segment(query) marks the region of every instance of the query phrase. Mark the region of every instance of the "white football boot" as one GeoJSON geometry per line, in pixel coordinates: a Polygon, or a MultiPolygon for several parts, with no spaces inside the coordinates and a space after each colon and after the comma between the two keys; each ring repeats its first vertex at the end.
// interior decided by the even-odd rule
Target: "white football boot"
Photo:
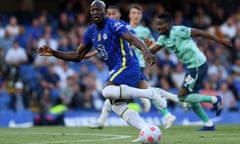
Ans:
{"type": "Polygon", "coordinates": [[[173,114],[170,113],[166,114],[163,118],[163,122],[165,129],[166,129],[170,128],[173,124],[175,122],[176,118],[173,114]]]}
{"type": "Polygon", "coordinates": [[[104,127],[104,123],[98,122],[99,121],[95,121],[91,123],[88,125],[88,128],[95,129],[102,129],[104,127]]]}
{"type": "Polygon", "coordinates": [[[153,93],[153,99],[156,103],[158,105],[162,108],[167,108],[167,102],[166,97],[161,94],[161,90],[158,88],[151,88],[153,93]]]}

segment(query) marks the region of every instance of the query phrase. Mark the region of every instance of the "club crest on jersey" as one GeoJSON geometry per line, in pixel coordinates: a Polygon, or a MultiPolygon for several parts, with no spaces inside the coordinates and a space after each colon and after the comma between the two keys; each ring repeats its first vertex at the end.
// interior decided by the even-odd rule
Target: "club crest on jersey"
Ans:
{"type": "Polygon", "coordinates": [[[98,41],[101,41],[101,34],[98,34],[98,41]]]}
{"type": "Polygon", "coordinates": [[[108,39],[106,38],[108,38],[106,33],[103,34],[103,39],[106,40],[108,39]]]}

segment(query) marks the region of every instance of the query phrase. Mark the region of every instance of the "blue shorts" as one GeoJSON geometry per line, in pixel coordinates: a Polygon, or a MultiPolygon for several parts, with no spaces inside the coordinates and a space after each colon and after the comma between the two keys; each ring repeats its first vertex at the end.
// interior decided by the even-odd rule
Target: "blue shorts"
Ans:
{"type": "Polygon", "coordinates": [[[206,62],[205,63],[198,67],[194,68],[187,69],[186,72],[184,80],[182,86],[183,88],[192,93],[194,92],[198,92],[198,90],[202,88],[203,79],[204,79],[207,73],[208,66],[206,62]]]}
{"type": "Polygon", "coordinates": [[[142,80],[146,80],[146,78],[144,74],[141,71],[140,67],[137,64],[136,66],[122,67],[117,67],[110,71],[110,74],[107,80],[117,85],[125,84],[126,85],[133,87],[138,87],[140,81],[142,80]]]}

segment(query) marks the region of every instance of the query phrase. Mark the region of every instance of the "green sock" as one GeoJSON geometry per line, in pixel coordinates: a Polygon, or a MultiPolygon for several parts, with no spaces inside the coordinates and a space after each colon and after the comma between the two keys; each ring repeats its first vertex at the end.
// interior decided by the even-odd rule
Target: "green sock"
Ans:
{"type": "Polygon", "coordinates": [[[156,109],[160,111],[164,116],[169,113],[168,109],[167,108],[163,108],[161,107],[157,104],[155,103],[157,102],[153,101],[151,102],[155,105],[156,109]]]}
{"type": "Polygon", "coordinates": [[[158,109],[164,116],[168,114],[169,112],[167,108],[162,108],[158,109]]]}
{"type": "Polygon", "coordinates": [[[199,116],[201,120],[205,123],[206,123],[210,120],[209,119],[207,115],[203,109],[200,103],[191,103],[191,107],[194,112],[198,115],[198,118],[199,116]]]}
{"type": "Polygon", "coordinates": [[[213,103],[213,98],[215,97],[211,96],[208,96],[195,93],[190,94],[186,95],[185,102],[192,103],[199,103],[204,102],[213,103]]]}

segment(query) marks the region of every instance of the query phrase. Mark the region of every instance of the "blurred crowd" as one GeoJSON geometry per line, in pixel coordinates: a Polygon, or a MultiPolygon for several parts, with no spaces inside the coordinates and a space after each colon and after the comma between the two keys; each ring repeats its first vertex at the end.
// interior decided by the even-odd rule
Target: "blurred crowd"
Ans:
{"type": "MultiPolygon", "coordinates": [[[[43,45],[48,45],[57,50],[66,52],[75,50],[81,42],[86,27],[91,23],[88,10],[88,1],[74,0],[70,0],[61,5],[58,12],[50,12],[46,10],[39,12],[35,12],[27,10],[22,3],[20,10],[13,12],[1,12],[0,23],[0,106],[0,111],[11,109],[15,111],[20,111],[26,109],[36,112],[49,112],[51,108],[57,105],[64,105],[69,110],[79,109],[100,111],[104,100],[101,92],[104,83],[108,75],[108,69],[99,56],[96,56],[78,63],[60,60],[53,57],[44,57],[36,54],[36,49],[43,45]]],[[[206,54],[209,64],[208,75],[205,79],[201,93],[212,95],[219,95],[223,96],[223,104],[225,109],[231,111],[237,111],[240,106],[240,5],[235,1],[229,1],[228,5],[216,0],[211,1],[197,0],[183,0],[184,4],[177,8],[173,7],[175,0],[165,3],[165,1],[152,1],[145,4],[140,3],[144,9],[142,24],[150,28],[155,39],[159,36],[154,23],[155,15],[169,10],[173,15],[175,24],[180,25],[184,25],[205,30],[218,36],[218,37],[231,39],[234,47],[228,48],[209,40],[201,38],[194,38],[201,49],[206,54]]],[[[145,72],[151,85],[162,88],[171,92],[176,93],[181,85],[185,72],[185,66],[170,52],[165,49],[157,53],[158,62],[152,67],[146,67],[145,72]]],[[[114,3],[119,5],[121,10],[123,20],[128,21],[128,8],[132,3],[124,1],[121,3],[114,3]]],[[[175,109],[177,106],[173,103],[169,102],[170,108],[175,109]]],[[[211,108],[211,105],[203,104],[205,108],[211,108]]],[[[107,6],[111,2],[106,2],[107,6]]]]}

